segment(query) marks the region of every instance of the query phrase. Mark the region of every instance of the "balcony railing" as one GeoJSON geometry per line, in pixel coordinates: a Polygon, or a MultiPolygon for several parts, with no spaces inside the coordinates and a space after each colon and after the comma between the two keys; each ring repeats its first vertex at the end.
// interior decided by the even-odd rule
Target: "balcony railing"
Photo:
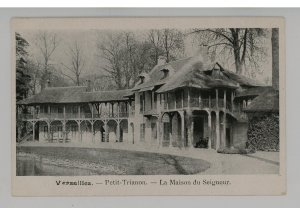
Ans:
{"type": "Polygon", "coordinates": [[[19,114],[18,117],[20,119],[27,119],[25,120],[32,119],[83,119],[102,118],[116,118],[120,117],[121,118],[125,118],[129,116],[128,112],[111,113],[105,112],[106,113],[96,114],[96,113],[92,115],[92,113],[64,113],[66,114],[60,113],[52,113],[48,114],[44,113],[34,114],[19,114]]]}

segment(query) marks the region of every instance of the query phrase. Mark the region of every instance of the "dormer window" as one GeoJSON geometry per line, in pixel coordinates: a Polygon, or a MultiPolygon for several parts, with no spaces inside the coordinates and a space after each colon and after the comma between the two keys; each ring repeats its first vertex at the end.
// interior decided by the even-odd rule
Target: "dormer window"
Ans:
{"type": "Polygon", "coordinates": [[[138,76],[140,80],[140,84],[143,84],[146,80],[148,78],[148,74],[144,73],[142,73],[138,76]]]}
{"type": "Polygon", "coordinates": [[[168,77],[169,75],[169,69],[163,68],[165,69],[160,70],[163,72],[163,79],[168,77]]]}

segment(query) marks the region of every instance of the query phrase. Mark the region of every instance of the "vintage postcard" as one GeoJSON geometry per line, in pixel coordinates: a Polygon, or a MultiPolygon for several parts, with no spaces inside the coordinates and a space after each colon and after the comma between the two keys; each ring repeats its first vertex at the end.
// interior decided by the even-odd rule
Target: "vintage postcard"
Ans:
{"type": "Polygon", "coordinates": [[[286,194],[285,123],[285,20],[279,17],[134,17],[100,18],[14,18],[11,22],[12,48],[12,109],[12,196],[116,196],[139,195],[279,195],[286,194]]]}

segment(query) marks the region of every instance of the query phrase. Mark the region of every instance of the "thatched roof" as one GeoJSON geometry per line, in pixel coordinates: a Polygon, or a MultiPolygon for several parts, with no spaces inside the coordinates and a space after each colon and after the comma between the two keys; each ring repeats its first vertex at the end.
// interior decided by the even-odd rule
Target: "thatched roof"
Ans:
{"type": "Polygon", "coordinates": [[[254,87],[246,89],[242,89],[238,91],[235,97],[237,98],[254,97],[255,97],[262,94],[262,93],[267,92],[273,89],[272,86],[262,86],[258,87],[254,87]]]}
{"type": "Polygon", "coordinates": [[[129,90],[100,91],[87,92],[87,87],[83,86],[74,86],[70,87],[53,87],[45,89],[38,94],[24,100],[19,101],[17,104],[31,104],[54,103],[79,103],[94,102],[98,102],[121,101],[128,100],[128,98],[124,96],[130,92],[129,90]]]}
{"type": "Polygon", "coordinates": [[[237,88],[240,86],[245,86],[249,87],[258,86],[262,86],[262,84],[256,81],[241,75],[238,75],[230,71],[224,69],[217,63],[204,63],[201,56],[195,56],[171,62],[163,65],[159,65],[154,67],[149,74],[149,80],[142,84],[138,84],[132,89],[135,91],[146,89],[149,89],[149,87],[162,86],[157,92],[161,93],[183,87],[207,88],[215,88],[219,87],[226,88],[237,88]],[[217,78],[212,75],[214,67],[218,67],[222,74],[221,78],[217,78]],[[166,68],[167,69],[171,68],[173,70],[171,75],[165,78],[162,70],[166,68]]]}
{"type": "Polygon", "coordinates": [[[149,80],[148,80],[144,83],[136,85],[133,89],[134,91],[145,88],[164,84],[168,81],[170,77],[164,78],[163,72],[161,71],[162,69],[172,67],[170,68],[174,69],[174,73],[175,73],[183,68],[182,67],[192,58],[190,57],[191,58],[180,59],[182,60],[173,61],[169,63],[162,65],[158,65],[153,68],[149,73],[148,76],[149,76],[149,80]]]}
{"type": "Polygon", "coordinates": [[[279,91],[272,88],[268,88],[268,90],[267,90],[255,98],[251,103],[244,111],[247,112],[278,112],[279,110],[279,91]]]}

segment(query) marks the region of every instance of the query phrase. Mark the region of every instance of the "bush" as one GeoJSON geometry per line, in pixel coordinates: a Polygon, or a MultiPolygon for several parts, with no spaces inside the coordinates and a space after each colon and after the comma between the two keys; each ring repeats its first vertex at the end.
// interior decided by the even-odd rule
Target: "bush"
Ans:
{"type": "Polygon", "coordinates": [[[224,148],[220,148],[216,151],[219,153],[226,154],[248,154],[255,153],[255,150],[254,149],[250,149],[234,148],[236,147],[231,148],[225,147],[227,148],[222,147],[224,148]]]}

